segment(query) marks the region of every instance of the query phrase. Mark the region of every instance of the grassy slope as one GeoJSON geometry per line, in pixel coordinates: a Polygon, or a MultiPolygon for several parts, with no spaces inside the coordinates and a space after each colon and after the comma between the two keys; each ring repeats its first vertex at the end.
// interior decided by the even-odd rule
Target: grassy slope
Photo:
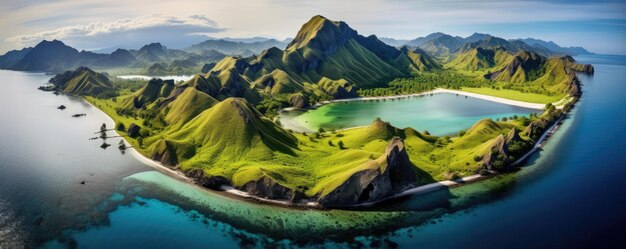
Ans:
{"type": "MultiPolygon", "coordinates": [[[[411,129],[398,129],[378,120],[369,126],[336,132],[308,134],[291,134],[270,121],[243,100],[220,95],[212,97],[190,86],[161,112],[169,125],[142,128],[150,131],[141,146],[135,138],[129,140],[140,152],[147,156],[166,151],[174,153],[182,170],[201,169],[209,175],[224,176],[239,186],[266,176],[289,188],[303,190],[310,197],[329,193],[356,172],[366,169],[385,169],[385,159],[381,158],[390,139],[394,136],[403,137],[410,158],[420,171],[420,184],[451,178],[454,174],[462,176],[473,174],[478,166],[475,157],[490,149],[494,138],[507,133],[513,128],[525,129],[519,121],[499,122],[484,120],[471,127],[463,136],[437,137],[426,135],[411,129]]],[[[254,72],[244,68],[248,61],[230,57],[224,59],[212,69],[217,75],[206,75],[207,79],[196,77],[194,85],[205,85],[209,92],[222,88],[232,90],[236,96],[245,96],[257,89],[274,95],[311,88],[309,83],[319,81],[317,87],[333,88],[347,82],[359,87],[371,87],[402,73],[351,38],[337,47],[333,54],[325,58],[316,70],[301,70],[303,60],[316,57],[316,41],[333,40],[332,32],[318,33],[324,25],[341,25],[314,18],[298,35],[295,43],[284,51],[270,51],[259,57],[262,63],[260,71],[254,72]],[[325,76],[334,80],[320,80],[325,76]]],[[[566,79],[561,62],[549,60],[546,66],[546,74],[532,81],[513,84],[524,88],[548,90],[562,95],[547,95],[511,90],[498,90],[511,82],[492,82],[492,88],[471,88],[463,90],[513,99],[539,103],[556,102],[564,96],[566,79]]],[[[86,98],[126,127],[132,123],[143,124],[144,120],[118,114],[117,109],[129,107],[129,96],[137,96],[141,102],[149,103],[167,97],[172,90],[163,85],[154,85],[133,93],[126,92],[114,100],[86,98]]],[[[476,60],[469,57],[456,60],[456,71],[474,77],[482,77],[490,70],[497,69],[508,57],[497,52],[494,58],[476,60]]],[[[410,58],[419,61],[424,58],[410,58]]],[[[148,109],[156,106],[153,102],[148,109]]]]}
{"type": "MultiPolygon", "coordinates": [[[[568,84],[570,80],[565,68],[569,67],[580,70],[584,65],[573,63],[562,58],[549,58],[535,71],[525,71],[519,66],[513,75],[500,74],[492,83],[492,85],[478,88],[474,87],[465,87],[461,90],[470,92],[516,100],[537,103],[553,103],[558,102],[567,96],[568,84]]],[[[523,51],[513,56],[502,50],[492,50],[476,48],[459,55],[450,62],[446,64],[446,67],[468,76],[480,78],[490,73],[504,68],[513,61],[517,57],[522,58],[531,57],[532,55],[523,51]]],[[[533,60],[542,60],[540,58],[533,60]]]]}
{"type": "Polygon", "coordinates": [[[99,73],[97,73],[89,69],[85,69],[81,71],[80,70],[79,74],[70,79],[61,86],[59,90],[64,93],[75,95],[88,96],[111,96],[115,94],[116,88],[110,81],[107,77],[99,73]]]}
{"type": "MultiPolygon", "coordinates": [[[[447,179],[453,175],[461,176],[474,174],[478,166],[475,157],[484,154],[490,147],[495,137],[507,133],[514,127],[522,131],[525,127],[516,121],[505,122],[481,121],[467,131],[464,136],[446,137],[442,138],[424,135],[412,129],[399,129],[385,125],[378,121],[367,127],[351,129],[335,133],[291,134],[281,129],[242,101],[226,100],[220,103],[193,88],[189,88],[168,106],[168,122],[185,124],[154,131],[152,136],[145,139],[140,151],[148,156],[158,151],[171,150],[180,161],[180,168],[186,170],[198,168],[203,170],[209,175],[223,176],[230,179],[237,187],[266,175],[288,188],[304,190],[307,195],[312,196],[327,194],[356,172],[366,169],[381,168],[385,166],[385,158],[380,158],[390,138],[396,135],[404,138],[409,157],[422,173],[421,184],[447,179]],[[344,143],[344,149],[338,146],[340,141],[344,143]]],[[[505,90],[476,88],[462,90],[471,91],[478,89],[479,93],[541,103],[558,101],[555,97],[505,90]]],[[[115,108],[123,105],[123,101],[89,99],[118,122],[122,122],[127,126],[131,123],[141,123],[142,120],[117,115],[115,108]]],[[[561,76],[557,74],[550,79],[537,79],[544,81],[557,79],[561,76]]],[[[284,77],[277,71],[276,76],[284,77]]],[[[133,140],[134,147],[139,145],[133,140]]]]}
{"type": "MultiPolygon", "coordinates": [[[[120,97],[113,99],[104,99],[87,96],[86,95],[85,100],[86,100],[109,116],[115,121],[116,125],[122,123],[127,129],[132,123],[139,124],[143,124],[143,119],[138,117],[123,116],[118,114],[115,109],[121,107],[123,102],[119,101],[120,97]]],[[[132,146],[134,148],[141,153],[147,155],[145,150],[146,149],[139,145],[137,139],[126,139],[132,146]]],[[[124,136],[127,134],[123,131],[117,131],[120,135],[124,136]]],[[[125,93],[128,95],[130,93],[125,93]]]]}
{"type": "MultiPolygon", "coordinates": [[[[342,183],[355,172],[366,169],[383,167],[385,163],[384,159],[379,158],[384,152],[390,138],[394,136],[403,137],[411,161],[422,171],[421,184],[447,179],[453,171],[462,176],[473,174],[478,164],[472,159],[476,155],[483,152],[487,142],[495,136],[507,133],[513,126],[523,130],[523,126],[515,122],[492,122],[482,121],[472,128],[462,137],[452,137],[448,140],[423,134],[412,129],[399,129],[379,121],[373,122],[370,126],[335,132],[308,134],[292,134],[279,128],[266,118],[255,119],[250,117],[246,123],[246,115],[252,115],[255,111],[243,102],[228,99],[204,111],[180,128],[167,129],[143,140],[143,146],[139,146],[135,139],[128,139],[143,154],[150,157],[153,152],[168,144],[172,147],[181,161],[180,168],[184,170],[201,167],[207,174],[224,176],[232,180],[235,185],[239,186],[264,176],[269,176],[284,186],[294,189],[303,189],[308,196],[322,195],[331,191],[342,183]],[[339,141],[343,142],[345,148],[338,148],[339,141]]],[[[115,108],[121,106],[121,101],[88,98],[86,99],[114,118],[115,122],[123,122],[127,127],[131,123],[141,124],[143,120],[117,115],[115,108]]]]}

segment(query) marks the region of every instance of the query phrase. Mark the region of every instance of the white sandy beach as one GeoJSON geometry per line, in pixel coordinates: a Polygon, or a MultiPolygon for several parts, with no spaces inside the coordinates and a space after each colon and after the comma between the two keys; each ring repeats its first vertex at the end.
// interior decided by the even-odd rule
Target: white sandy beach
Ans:
{"type": "MultiPolygon", "coordinates": [[[[512,100],[490,96],[448,89],[436,89],[432,91],[415,94],[384,97],[373,97],[346,99],[327,101],[321,103],[316,106],[337,102],[356,101],[375,99],[381,99],[402,98],[432,94],[443,93],[449,93],[462,95],[505,104],[535,109],[542,109],[546,105],[512,100]]],[[[424,194],[446,187],[446,188],[453,187],[468,183],[479,181],[491,177],[477,174],[454,180],[446,180],[416,187],[403,192],[375,202],[367,203],[356,205],[363,207],[371,206],[384,201],[410,195],[424,194]]],[[[158,162],[144,156],[132,147],[127,149],[137,160],[169,176],[187,183],[195,185],[195,181],[185,175],[181,172],[165,166],[158,162]]],[[[284,206],[298,206],[302,207],[319,208],[320,206],[318,202],[311,201],[306,203],[292,203],[288,201],[274,200],[258,197],[236,189],[231,186],[222,186],[223,191],[228,194],[242,198],[255,200],[260,202],[284,206]]],[[[543,145],[549,134],[553,133],[559,128],[558,124],[562,117],[549,129],[544,132],[532,150],[512,164],[517,165],[533,153],[543,145]]],[[[127,144],[131,144],[124,137],[115,130],[115,133],[123,139],[127,144]]],[[[98,110],[101,110],[88,101],[83,100],[98,110]]],[[[103,112],[113,123],[115,123],[109,115],[103,112]]],[[[344,128],[344,130],[357,128],[358,127],[344,128]]]]}
{"type": "MultiPolygon", "coordinates": [[[[364,101],[388,99],[399,99],[422,96],[433,94],[446,93],[454,94],[471,97],[498,103],[527,108],[541,110],[546,106],[544,104],[520,101],[503,98],[457,90],[438,88],[434,90],[420,93],[389,96],[373,97],[363,97],[342,99],[332,100],[320,102],[313,106],[313,108],[318,108],[324,105],[341,102],[364,101]]],[[[283,126],[295,130],[293,131],[315,132],[316,130],[308,124],[302,122],[295,118],[288,120],[280,120],[283,122],[283,126]]],[[[565,102],[561,100],[553,103],[557,108],[561,109],[564,104],[557,105],[555,104],[565,102]]],[[[279,112],[296,110],[292,107],[288,107],[280,110],[279,112]]],[[[359,127],[351,127],[342,129],[343,130],[353,129],[359,127]]]]}
{"type": "MultiPolygon", "coordinates": [[[[420,93],[389,96],[373,97],[364,97],[341,99],[325,101],[318,103],[313,107],[318,107],[324,105],[332,103],[340,102],[361,101],[373,100],[382,99],[395,99],[428,95],[433,94],[444,93],[448,93],[471,97],[485,100],[509,105],[533,109],[543,109],[545,106],[545,104],[536,103],[514,100],[492,96],[468,92],[457,90],[445,89],[441,88],[437,88],[437,89],[430,91],[420,93]]],[[[293,108],[285,108],[284,111],[293,110],[293,108]]]]}

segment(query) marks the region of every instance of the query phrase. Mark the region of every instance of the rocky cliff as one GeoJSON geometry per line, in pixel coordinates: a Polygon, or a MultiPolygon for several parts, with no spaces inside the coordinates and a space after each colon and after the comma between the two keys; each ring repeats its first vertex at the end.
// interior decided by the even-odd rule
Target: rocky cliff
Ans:
{"type": "MultiPolygon", "coordinates": [[[[351,176],[343,183],[334,190],[319,199],[320,204],[327,207],[334,207],[349,206],[364,203],[368,203],[381,200],[410,188],[416,186],[418,178],[415,171],[415,167],[410,161],[403,142],[401,138],[395,136],[389,143],[384,154],[378,159],[382,159],[383,165],[369,169],[357,172],[351,176]]],[[[378,163],[375,161],[371,161],[367,163],[378,163]]]]}

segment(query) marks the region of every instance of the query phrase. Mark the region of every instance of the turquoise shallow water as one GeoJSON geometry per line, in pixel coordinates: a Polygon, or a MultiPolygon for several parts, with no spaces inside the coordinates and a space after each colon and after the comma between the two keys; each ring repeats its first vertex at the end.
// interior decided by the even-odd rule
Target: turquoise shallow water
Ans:
{"type": "Polygon", "coordinates": [[[320,127],[327,129],[338,129],[368,125],[377,117],[394,125],[401,128],[410,127],[421,131],[426,130],[435,135],[446,135],[455,134],[459,131],[470,127],[479,120],[487,118],[496,119],[516,115],[521,116],[539,112],[540,110],[519,107],[497,103],[475,98],[467,97],[449,93],[436,94],[397,99],[390,99],[374,101],[356,101],[332,103],[313,110],[303,112],[299,110],[281,113],[280,120],[286,128],[298,131],[315,131],[320,127]]]}
{"type": "Polygon", "coordinates": [[[584,95],[574,113],[540,153],[534,156],[525,168],[518,172],[462,187],[409,198],[368,211],[333,210],[329,211],[287,209],[273,206],[255,204],[233,199],[180,182],[159,173],[116,150],[98,148],[100,142],[86,139],[106,118],[96,110],[76,100],[34,90],[48,76],[0,71],[3,78],[14,77],[5,83],[13,93],[1,99],[3,117],[17,117],[12,119],[5,118],[0,134],[4,139],[0,146],[0,246],[8,248],[18,248],[26,244],[54,248],[111,248],[122,247],[145,248],[289,248],[294,247],[371,248],[475,248],[575,248],[606,247],[611,243],[622,242],[620,230],[626,223],[625,168],[626,155],[622,152],[626,146],[625,91],[626,65],[624,57],[577,57],[582,62],[593,61],[597,71],[594,77],[582,76],[584,95]],[[71,119],[72,112],[88,112],[86,119],[71,119]],[[69,113],[55,110],[60,103],[68,106],[69,113]]]}

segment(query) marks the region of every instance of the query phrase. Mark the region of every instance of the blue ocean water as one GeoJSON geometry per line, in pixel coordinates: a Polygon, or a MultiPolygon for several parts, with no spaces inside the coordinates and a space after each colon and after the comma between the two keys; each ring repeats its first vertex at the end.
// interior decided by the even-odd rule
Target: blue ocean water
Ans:
{"type": "Polygon", "coordinates": [[[520,179],[505,196],[470,209],[469,211],[446,216],[437,223],[420,227],[409,237],[400,238],[398,242],[401,247],[415,245],[434,247],[456,248],[460,247],[479,248],[600,248],[608,246],[616,248],[624,246],[623,227],[626,223],[626,152],[626,81],[626,57],[620,56],[595,55],[575,58],[582,63],[594,63],[595,76],[580,76],[583,83],[583,96],[574,114],[567,122],[570,127],[563,133],[557,145],[552,144],[542,152],[541,165],[530,165],[547,168],[526,179],[520,179]]]}
{"type": "Polygon", "coordinates": [[[12,109],[1,109],[2,115],[23,115],[18,120],[6,119],[3,136],[12,138],[0,144],[0,245],[10,248],[35,245],[51,248],[77,247],[82,248],[258,248],[323,247],[346,248],[459,248],[599,248],[624,242],[621,229],[626,223],[626,162],[626,119],[625,115],[626,101],[626,56],[593,56],[575,58],[583,63],[593,63],[597,73],[593,76],[582,76],[584,94],[574,112],[543,150],[529,161],[528,166],[516,173],[426,196],[413,197],[370,211],[333,210],[329,211],[287,209],[235,200],[169,178],[116,151],[99,149],[97,142],[85,140],[89,133],[105,119],[89,106],[34,90],[43,76],[18,75],[26,86],[11,85],[19,93],[4,99],[12,109]],[[54,108],[61,102],[80,112],[88,112],[87,120],[73,120],[54,108]],[[38,131],[23,138],[18,134],[46,125],[54,127],[54,132],[38,131]],[[81,154],[63,154],[74,150],[80,150],[81,154]],[[25,98],[30,104],[26,106],[19,105],[25,98]],[[61,148],[68,141],[79,141],[61,148]],[[79,184],[84,178],[88,184],[79,184]]]}

